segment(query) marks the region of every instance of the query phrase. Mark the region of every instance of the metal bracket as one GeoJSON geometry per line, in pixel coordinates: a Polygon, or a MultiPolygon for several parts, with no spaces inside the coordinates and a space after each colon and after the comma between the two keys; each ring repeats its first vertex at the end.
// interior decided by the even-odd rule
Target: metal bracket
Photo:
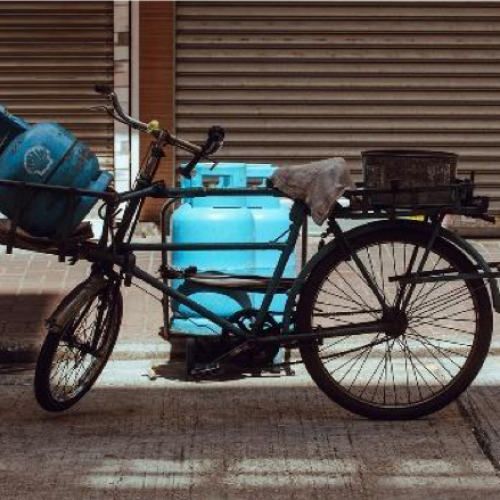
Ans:
{"type": "Polygon", "coordinates": [[[136,265],[136,257],[134,254],[130,253],[125,256],[124,261],[123,272],[124,270],[124,286],[126,287],[130,287],[132,282],[132,272],[136,265]]]}

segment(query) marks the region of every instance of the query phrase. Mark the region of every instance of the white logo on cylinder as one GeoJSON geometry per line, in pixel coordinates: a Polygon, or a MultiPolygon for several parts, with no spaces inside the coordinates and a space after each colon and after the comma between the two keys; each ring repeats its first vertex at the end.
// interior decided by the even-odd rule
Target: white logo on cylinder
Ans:
{"type": "Polygon", "coordinates": [[[53,160],[50,155],[50,151],[46,148],[42,146],[34,146],[28,150],[25,154],[24,159],[24,168],[28,173],[37,175],[42,176],[48,171],[53,164],[53,160]]]}

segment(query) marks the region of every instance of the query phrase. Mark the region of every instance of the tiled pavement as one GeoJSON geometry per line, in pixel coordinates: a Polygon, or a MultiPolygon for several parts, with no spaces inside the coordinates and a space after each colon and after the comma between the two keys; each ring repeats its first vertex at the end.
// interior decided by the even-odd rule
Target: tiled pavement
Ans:
{"type": "MultiPolygon", "coordinates": [[[[0,361],[32,361],[45,334],[44,322],[65,294],[81,282],[89,274],[90,266],[87,262],[79,262],[73,266],[59,262],[56,256],[16,251],[11,255],[0,255],[0,361]]],[[[151,354],[155,350],[161,352],[166,349],[165,342],[157,334],[163,322],[161,302],[134,286],[121,289],[124,296],[124,316],[117,351],[118,357],[127,344],[127,349],[133,348],[138,356],[151,354]]],[[[138,254],[138,264],[146,271],[154,273],[159,269],[160,257],[151,253],[138,254]]],[[[160,294],[146,286],[142,285],[158,298],[160,294]]]]}

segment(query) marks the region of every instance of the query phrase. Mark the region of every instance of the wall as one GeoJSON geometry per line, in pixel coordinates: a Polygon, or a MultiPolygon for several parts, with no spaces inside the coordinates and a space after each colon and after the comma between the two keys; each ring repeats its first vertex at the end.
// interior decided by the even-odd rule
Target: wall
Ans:
{"type": "MultiPolygon", "coordinates": [[[[130,2],[122,0],[114,2],[114,89],[119,98],[123,108],[128,114],[130,110],[130,2]]],[[[114,164],[115,188],[119,191],[124,191],[130,189],[130,130],[128,126],[116,121],[114,123],[114,164]]]]}
{"type": "MultiPolygon", "coordinates": [[[[140,119],[145,122],[155,119],[159,120],[163,127],[172,130],[174,117],[173,97],[174,77],[174,3],[162,1],[157,2],[145,1],[140,3],[139,11],[140,15],[139,30],[139,83],[140,119]]],[[[171,185],[173,181],[173,153],[171,149],[166,149],[166,156],[163,160],[156,177],[157,180],[161,179],[171,185]]],[[[148,200],[141,215],[143,220],[157,220],[164,200],[148,200]]],[[[147,135],[142,134],[140,141],[141,159],[145,154],[151,141],[147,135]]]]}

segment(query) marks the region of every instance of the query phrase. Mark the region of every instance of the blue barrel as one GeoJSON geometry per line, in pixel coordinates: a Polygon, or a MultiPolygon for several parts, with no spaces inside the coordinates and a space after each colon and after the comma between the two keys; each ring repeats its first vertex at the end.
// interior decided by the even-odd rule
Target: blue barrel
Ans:
{"type": "MultiPolygon", "coordinates": [[[[255,223],[251,212],[247,207],[246,196],[219,197],[210,196],[198,198],[188,199],[174,212],[172,219],[172,243],[250,243],[255,241],[255,223]]],[[[255,266],[255,250],[238,250],[236,251],[174,251],[172,257],[173,266],[181,270],[195,265],[199,272],[213,271],[240,274],[251,274],[255,266]]],[[[191,284],[183,280],[174,280],[174,287],[194,300],[222,317],[227,318],[239,310],[252,307],[251,296],[244,292],[235,291],[221,292],[210,291],[191,284]]],[[[246,186],[246,164],[235,163],[229,164],[220,163],[211,171],[212,164],[201,164],[197,166],[195,175],[191,181],[182,181],[182,187],[198,187],[241,188],[246,186]]],[[[220,335],[220,328],[183,305],[172,301],[173,319],[171,327],[172,332],[200,335],[220,335]]]]}
{"type": "MultiPolygon", "coordinates": [[[[69,132],[56,124],[45,123],[32,126],[12,140],[6,147],[0,157],[0,178],[4,179],[103,191],[107,188],[112,179],[111,173],[100,170],[98,160],[85,144],[78,140],[69,132]]],[[[69,197],[47,192],[39,191],[34,193],[29,193],[24,201],[19,226],[33,235],[53,238],[62,235],[68,226],[71,231],[81,222],[98,200],[90,197],[78,197],[76,205],[68,219],[69,197]]],[[[0,186],[0,209],[8,218],[13,218],[19,193],[14,189],[0,186]]]]}
{"type": "MultiPolygon", "coordinates": [[[[290,228],[290,205],[282,203],[279,197],[267,196],[249,196],[247,201],[255,222],[256,242],[268,242],[273,241],[282,236],[279,241],[284,241],[287,237],[286,231],[290,228]]],[[[277,167],[271,164],[247,164],[247,187],[260,188],[266,186],[266,179],[270,177],[277,167]]],[[[272,276],[281,253],[280,251],[262,251],[256,251],[254,274],[265,276],[272,276]]],[[[271,305],[271,311],[277,313],[277,317],[283,312],[287,298],[286,294],[277,294],[271,305]]],[[[289,259],[283,277],[291,278],[296,276],[296,259],[294,251],[289,259]]],[[[264,294],[256,292],[253,296],[253,307],[258,310],[261,306],[264,294]]]]}

